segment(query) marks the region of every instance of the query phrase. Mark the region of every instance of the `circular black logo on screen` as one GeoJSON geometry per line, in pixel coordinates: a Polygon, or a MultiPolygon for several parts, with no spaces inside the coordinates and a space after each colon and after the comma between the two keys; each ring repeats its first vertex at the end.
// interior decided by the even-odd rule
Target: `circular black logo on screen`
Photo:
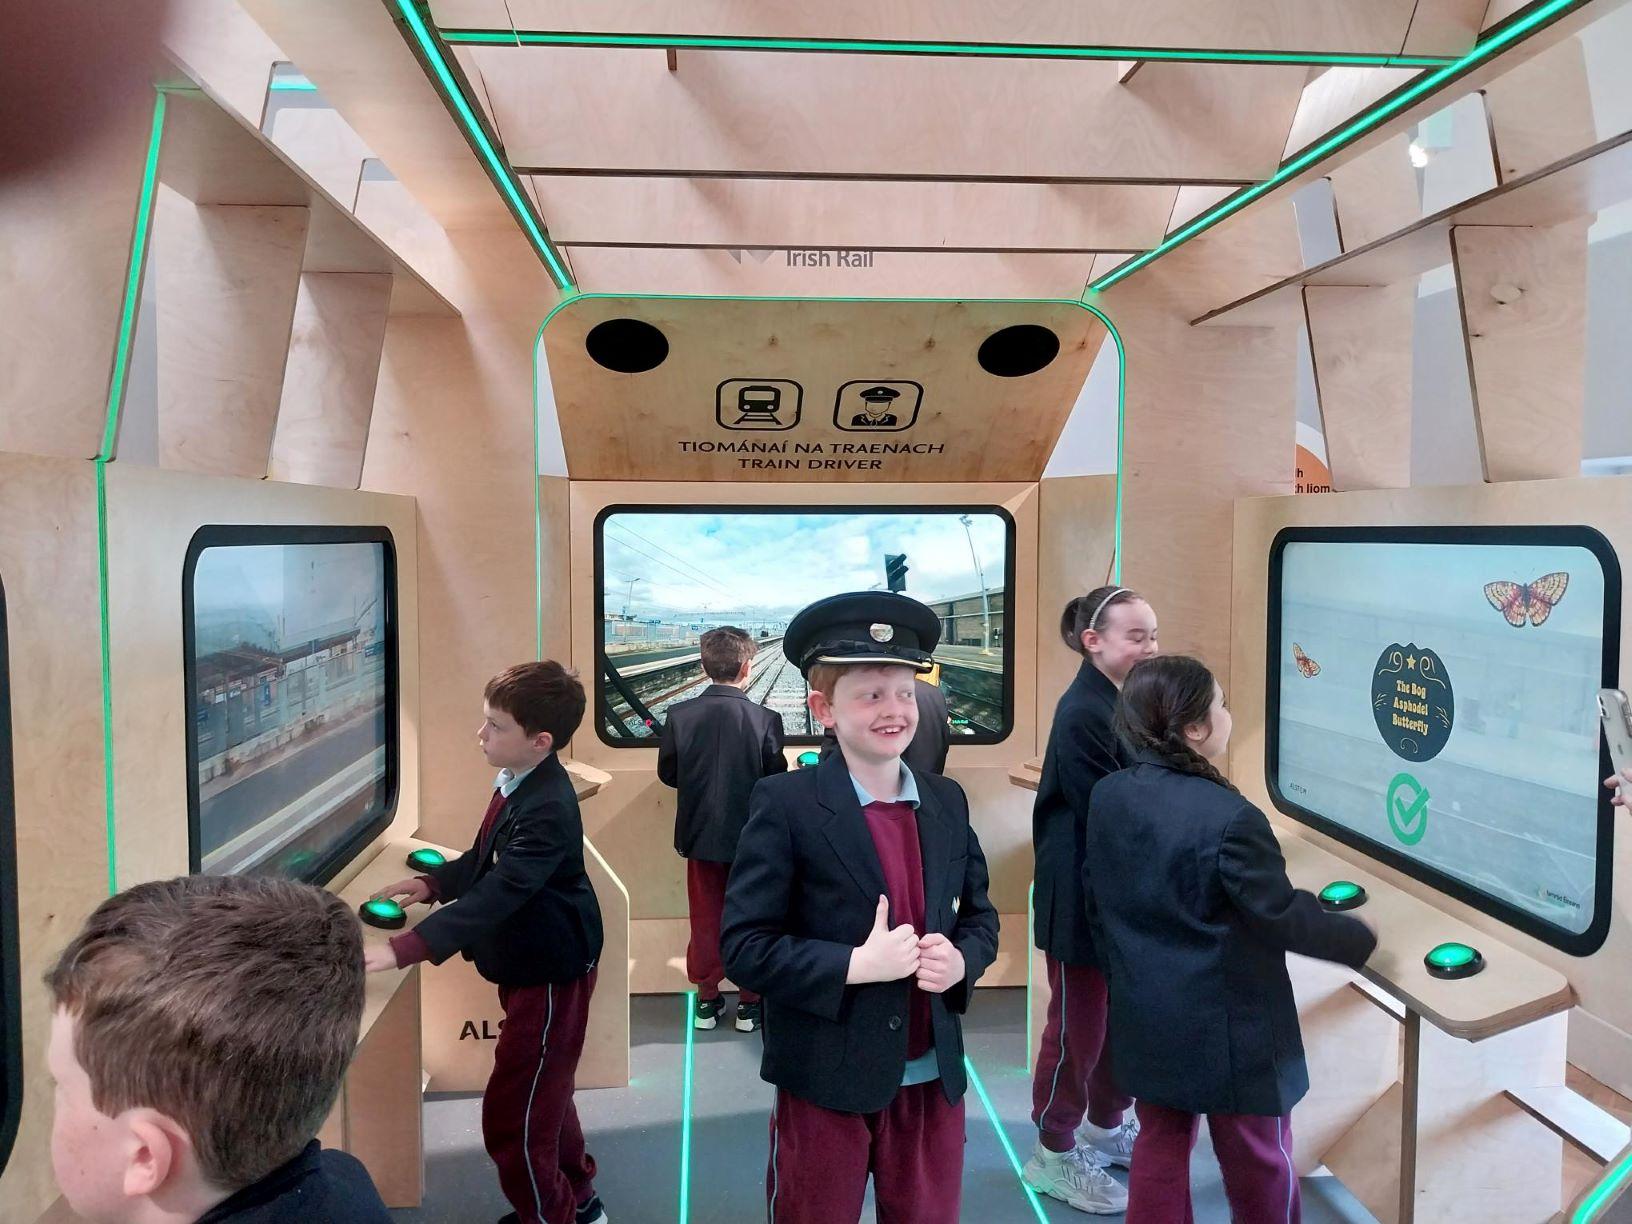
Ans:
{"type": "Polygon", "coordinates": [[[1454,695],[1446,666],[1436,653],[1413,644],[1402,645],[1395,643],[1384,649],[1373,672],[1372,701],[1375,720],[1384,741],[1395,754],[1407,760],[1419,762],[1434,759],[1447,744],[1454,722],[1454,695]]]}

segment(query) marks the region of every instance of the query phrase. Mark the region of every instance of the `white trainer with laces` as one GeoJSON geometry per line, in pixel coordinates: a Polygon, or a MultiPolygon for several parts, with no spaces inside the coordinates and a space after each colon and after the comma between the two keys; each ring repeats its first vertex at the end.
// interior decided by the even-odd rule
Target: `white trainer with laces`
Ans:
{"type": "Polygon", "coordinates": [[[1128,1197],[1126,1189],[1111,1176],[1100,1157],[1090,1149],[1079,1147],[1068,1153],[1054,1153],[1038,1143],[1023,1170],[1024,1181],[1036,1191],[1061,1201],[1085,1213],[1106,1215],[1126,1212],[1128,1197]]]}
{"type": "Polygon", "coordinates": [[[1098,1154],[1106,1163],[1126,1169],[1130,1168],[1133,1147],[1139,1133],[1139,1124],[1137,1118],[1130,1115],[1118,1130],[1104,1131],[1090,1124],[1085,1125],[1077,1137],[1078,1147],[1086,1147],[1098,1154]]]}

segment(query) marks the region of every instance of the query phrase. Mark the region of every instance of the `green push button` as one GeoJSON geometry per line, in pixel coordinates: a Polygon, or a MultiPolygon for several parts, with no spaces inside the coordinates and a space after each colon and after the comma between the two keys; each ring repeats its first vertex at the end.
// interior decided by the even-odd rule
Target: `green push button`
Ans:
{"type": "Polygon", "coordinates": [[[420,848],[411,852],[407,857],[408,866],[421,870],[426,870],[445,865],[447,860],[441,852],[432,848],[420,848]]]}
{"type": "Polygon", "coordinates": [[[1429,975],[1444,979],[1456,979],[1469,977],[1481,971],[1485,963],[1481,953],[1475,948],[1459,942],[1448,942],[1437,945],[1423,959],[1429,975]]]}
{"type": "Polygon", "coordinates": [[[384,898],[377,898],[364,902],[359,908],[360,919],[367,925],[385,929],[397,929],[405,926],[406,916],[404,910],[396,901],[384,898]]]}
{"type": "Polygon", "coordinates": [[[812,750],[800,753],[796,759],[796,764],[799,769],[808,768],[817,765],[820,760],[820,752],[812,750]]]}
{"type": "Polygon", "coordinates": [[[1364,904],[1368,898],[1366,890],[1356,883],[1339,879],[1328,884],[1318,893],[1318,899],[1323,908],[1329,911],[1342,911],[1356,908],[1364,904]]]}

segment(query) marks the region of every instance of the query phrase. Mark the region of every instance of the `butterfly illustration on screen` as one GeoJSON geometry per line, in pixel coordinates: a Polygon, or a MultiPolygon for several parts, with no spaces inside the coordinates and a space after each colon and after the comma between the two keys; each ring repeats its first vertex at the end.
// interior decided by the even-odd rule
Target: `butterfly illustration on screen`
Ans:
{"type": "Polygon", "coordinates": [[[1527,618],[1532,626],[1540,626],[1547,620],[1552,610],[1564,597],[1569,580],[1569,574],[1565,572],[1555,572],[1544,575],[1529,584],[1501,581],[1485,584],[1484,594],[1493,607],[1500,611],[1509,624],[1515,627],[1523,627],[1527,618]]]}
{"type": "Polygon", "coordinates": [[[1302,674],[1306,678],[1312,678],[1320,674],[1320,666],[1304,652],[1300,645],[1294,642],[1292,648],[1295,663],[1302,674]]]}

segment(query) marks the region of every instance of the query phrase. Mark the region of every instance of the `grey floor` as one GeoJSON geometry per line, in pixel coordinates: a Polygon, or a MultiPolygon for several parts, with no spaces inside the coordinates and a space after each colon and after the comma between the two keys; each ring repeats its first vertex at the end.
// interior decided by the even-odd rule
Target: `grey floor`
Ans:
{"type": "MultiPolygon", "coordinates": [[[[680,1219],[682,1116],[685,1033],[683,1002],[678,996],[641,996],[632,1001],[631,1087],[579,1092],[576,1101],[592,1153],[600,1166],[597,1182],[611,1224],[676,1224],[680,1219]]],[[[695,1036],[688,1219],[699,1224],[762,1220],[770,1088],[757,1077],[759,1039],[724,1026],[695,1036]]],[[[478,1097],[432,1095],[426,1100],[426,1194],[422,1208],[391,1212],[403,1224],[488,1224],[508,1211],[480,1141],[478,1097]]],[[[1018,1160],[1024,1161],[1034,1141],[1025,1058],[1025,1001],[1022,989],[980,990],[965,1024],[966,1048],[1018,1160]]],[[[967,1132],[962,1217],[970,1221],[1035,1224],[1038,1219],[977,1093],[967,1097],[967,1132]]],[[[1370,1224],[1374,1220],[1333,1178],[1321,1177],[1303,1182],[1304,1224],[1370,1224]]],[[[1191,1170],[1199,1224],[1224,1224],[1230,1217],[1204,1127],[1191,1170]]],[[[1046,1198],[1041,1207],[1048,1224],[1081,1223],[1090,1218],[1046,1198]]]]}

